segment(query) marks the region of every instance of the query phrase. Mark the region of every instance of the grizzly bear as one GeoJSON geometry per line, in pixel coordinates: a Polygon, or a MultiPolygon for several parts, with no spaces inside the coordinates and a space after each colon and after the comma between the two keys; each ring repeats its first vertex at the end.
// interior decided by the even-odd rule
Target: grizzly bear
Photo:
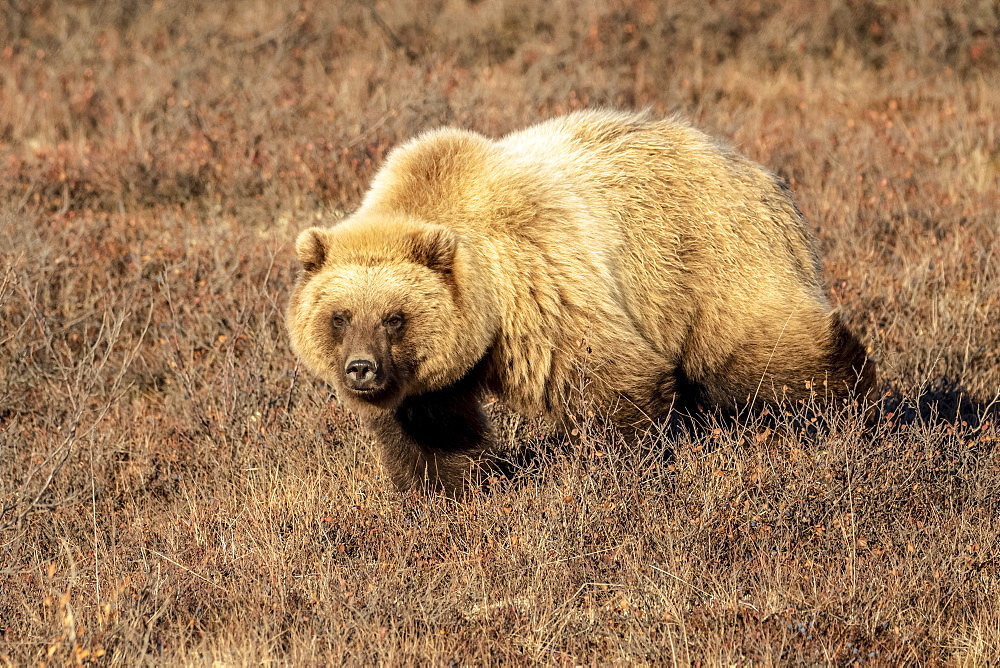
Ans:
{"type": "Polygon", "coordinates": [[[401,491],[425,484],[454,495],[463,491],[474,463],[487,460],[494,433],[480,402],[489,394],[527,416],[544,416],[559,428],[571,425],[584,409],[633,436],[682,405],[733,411],[760,401],[786,401],[821,395],[841,400],[863,398],[874,386],[874,370],[863,349],[827,303],[812,241],[786,186],[767,170],[680,120],[656,120],[645,114],[590,109],[555,118],[495,141],[473,132],[447,128],[429,132],[392,151],[357,211],[332,227],[303,230],[295,244],[303,268],[286,314],[293,349],[311,370],[327,381],[376,437],[382,463],[401,491]]]}

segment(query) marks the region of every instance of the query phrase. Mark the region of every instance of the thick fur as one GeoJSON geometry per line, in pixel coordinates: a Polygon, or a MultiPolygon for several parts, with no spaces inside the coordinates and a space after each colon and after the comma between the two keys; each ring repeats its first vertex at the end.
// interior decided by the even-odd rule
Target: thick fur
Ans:
{"type": "Polygon", "coordinates": [[[627,431],[641,430],[679,404],[733,410],[755,400],[776,401],[807,397],[814,391],[834,397],[864,397],[875,381],[863,348],[827,304],[811,239],[785,186],[768,171],[678,119],[653,121],[648,115],[595,110],[553,119],[496,141],[465,131],[444,128],[421,136],[392,152],[357,212],[332,228],[303,231],[296,246],[304,268],[287,312],[293,347],[309,368],[334,385],[339,395],[377,435],[384,465],[401,490],[426,482],[451,492],[460,491],[471,464],[489,449],[493,433],[478,401],[491,393],[514,409],[565,426],[584,405],[627,431]],[[344,363],[359,352],[379,358],[379,391],[360,394],[345,384],[344,363]],[[334,313],[347,313],[350,319],[331,326],[334,313]]]}

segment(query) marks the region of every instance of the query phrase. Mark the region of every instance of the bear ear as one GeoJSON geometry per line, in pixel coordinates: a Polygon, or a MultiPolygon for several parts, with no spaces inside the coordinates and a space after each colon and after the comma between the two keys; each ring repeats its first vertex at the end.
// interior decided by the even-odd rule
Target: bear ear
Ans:
{"type": "Polygon", "coordinates": [[[412,235],[413,255],[415,261],[435,271],[442,273],[450,273],[453,267],[458,244],[458,236],[448,228],[437,226],[418,231],[412,235]]]}
{"type": "Polygon", "coordinates": [[[328,249],[327,236],[324,230],[314,227],[303,231],[298,237],[296,243],[296,252],[305,272],[312,273],[320,269],[324,264],[328,249]]]}

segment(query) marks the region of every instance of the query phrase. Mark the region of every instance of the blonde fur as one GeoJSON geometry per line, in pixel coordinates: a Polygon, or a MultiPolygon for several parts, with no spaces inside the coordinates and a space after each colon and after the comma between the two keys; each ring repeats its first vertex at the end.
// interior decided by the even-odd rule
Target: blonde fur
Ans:
{"type": "MultiPolygon", "coordinates": [[[[624,428],[638,428],[663,415],[682,392],[693,392],[692,401],[731,409],[758,395],[770,400],[804,394],[807,381],[822,380],[835,395],[870,388],[875,378],[858,345],[826,303],[811,241],[788,191],[772,174],[678,119],[654,120],[645,115],[593,109],[553,119],[495,141],[470,132],[446,128],[425,134],[395,150],[377,175],[359,210],[334,228],[306,230],[297,245],[307,271],[293,293],[288,318],[293,346],[308,366],[342,390],[341,372],[324,322],[333,307],[372,312],[396,308],[411,313],[406,345],[413,373],[399,401],[451,387],[477,369],[471,392],[490,391],[516,410],[563,423],[572,409],[582,369],[587,377],[587,400],[624,428]]],[[[342,392],[358,412],[384,417],[402,404],[373,407],[342,392]]],[[[438,482],[447,488],[461,486],[451,479],[438,482]]]]}

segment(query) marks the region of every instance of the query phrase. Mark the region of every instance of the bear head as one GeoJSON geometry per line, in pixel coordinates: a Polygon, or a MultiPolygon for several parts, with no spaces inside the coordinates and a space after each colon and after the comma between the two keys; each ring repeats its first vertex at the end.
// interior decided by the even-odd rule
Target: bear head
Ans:
{"type": "Polygon", "coordinates": [[[404,217],[381,216],[376,219],[350,219],[330,229],[313,228],[302,231],[295,245],[303,270],[293,291],[286,317],[293,348],[309,369],[334,386],[340,398],[356,410],[394,410],[406,397],[440,389],[460,380],[487,352],[496,332],[495,309],[488,308],[489,291],[477,274],[475,253],[452,229],[404,217]]]}

